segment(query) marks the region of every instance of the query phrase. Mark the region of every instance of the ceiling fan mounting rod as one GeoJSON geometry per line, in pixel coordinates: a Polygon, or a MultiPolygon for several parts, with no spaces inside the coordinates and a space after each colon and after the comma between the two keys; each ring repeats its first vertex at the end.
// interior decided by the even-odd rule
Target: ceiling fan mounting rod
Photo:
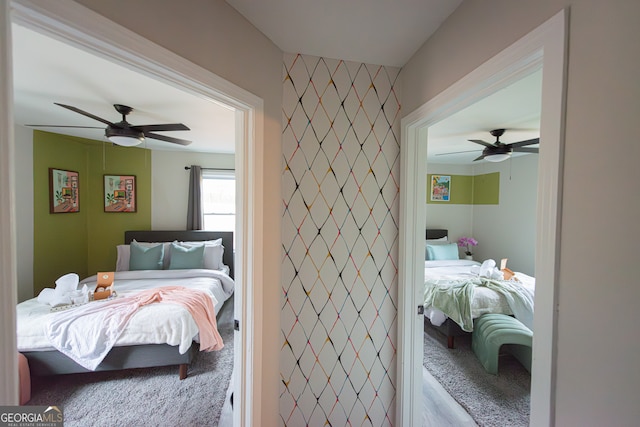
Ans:
{"type": "Polygon", "coordinates": [[[122,121],[126,123],[126,116],[133,111],[133,108],[125,105],[119,104],[114,104],[114,108],[122,115],[122,121]]]}
{"type": "Polygon", "coordinates": [[[506,129],[493,129],[495,130],[491,130],[490,133],[492,136],[496,137],[496,140],[495,144],[500,146],[501,142],[499,139],[504,133],[506,129]]]}

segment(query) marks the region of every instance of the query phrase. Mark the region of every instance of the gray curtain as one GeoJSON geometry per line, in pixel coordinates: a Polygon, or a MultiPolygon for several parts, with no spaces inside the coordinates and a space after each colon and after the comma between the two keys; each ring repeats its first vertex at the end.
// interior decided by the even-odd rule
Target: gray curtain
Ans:
{"type": "Polygon", "coordinates": [[[203,214],[201,193],[202,181],[202,169],[200,166],[190,165],[189,193],[187,219],[187,230],[203,230],[203,214]]]}

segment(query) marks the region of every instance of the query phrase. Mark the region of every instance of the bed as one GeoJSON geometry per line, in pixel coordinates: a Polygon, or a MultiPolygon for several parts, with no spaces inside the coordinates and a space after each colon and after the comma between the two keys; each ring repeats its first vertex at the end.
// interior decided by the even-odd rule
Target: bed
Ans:
{"type": "MultiPolygon", "coordinates": [[[[198,328],[202,319],[184,306],[176,304],[151,304],[139,307],[129,319],[114,345],[95,368],[88,368],[62,352],[52,345],[45,325],[51,325],[52,308],[34,298],[17,305],[17,331],[18,351],[27,357],[32,375],[51,375],[148,367],[177,365],[180,379],[186,378],[189,365],[200,346],[200,332],[198,328]]],[[[233,232],[187,231],[148,231],[126,231],[123,244],[117,246],[118,258],[114,276],[114,285],[117,295],[109,303],[143,292],[158,292],[158,286],[177,286],[176,296],[185,288],[192,289],[218,314],[222,305],[229,302],[234,290],[233,274],[234,268],[233,232]],[[129,253],[135,248],[156,246],[161,242],[165,251],[160,261],[162,266],[157,270],[129,271],[129,253]],[[200,247],[200,242],[206,242],[201,254],[204,268],[190,268],[187,261],[192,247],[200,247]],[[194,243],[183,243],[184,254],[178,254],[172,261],[170,255],[173,241],[194,243]]],[[[80,281],[79,288],[86,284],[90,290],[96,287],[96,276],[91,276],[80,281]]],[[[94,310],[103,301],[93,301],[78,308],[72,308],[64,311],[83,310],[92,305],[94,310]]],[[[207,329],[201,337],[205,338],[218,332],[207,329]]],[[[210,323],[215,330],[215,319],[209,319],[210,323]]]]}
{"type": "MultiPolygon", "coordinates": [[[[446,287],[471,281],[478,280],[477,270],[482,263],[476,261],[464,259],[458,259],[456,250],[455,255],[439,257],[436,255],[444,253],[443,247],[455,245],[449,241],[448,230],[444,229],[427,229],[425,245],[425,280],[424,284],[425,296],[424,313],[426,325],[436,328],[447,337],[447,344],[449,348],[454,348],[455,338],[472,332],[473,326],[470,321],[463,322],[459,317],[455,321],[445,313],[447,304],[441,300],[436,304],[433,297],[433,286],[439,286],[441,290],[446,287]],[[438,246],[438,250],[434,251],[433,246],[438,246]]],[[[490,287],[478,286],[474,287],[473,296],[467,304],[470,308],[471,318],[475,319],[484,314],[495,313],[510,315],[514,315],[512,298],[505,297],[502,290],[496,291],[490,287]]],[[[531,315],[524,313],[521,317],[527,317],[527,324],[531,325],[533,292],[535,288],[535,278],[516,271],[515,278],[517,279],[515,288],[527,298],[527,303],[531,303],[531,315]]],[[[522,313],[519,306],[516,314],[522,313]]],[[[503,281],[498,281],[497,285],[501,285],[503,281]]],[[[505,287],[510,284],[504,283],[505,287]]]]}

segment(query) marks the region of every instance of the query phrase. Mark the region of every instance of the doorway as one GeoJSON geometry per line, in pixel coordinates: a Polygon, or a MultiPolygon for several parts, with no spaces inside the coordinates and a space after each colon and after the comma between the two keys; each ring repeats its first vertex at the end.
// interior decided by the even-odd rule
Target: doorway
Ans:
{"type": "MultiPolygon", "coordinates": [[[[139,71],[219,103],[231,106],[235,110],[236,138],[235,166],[237,173],[237,211],[243,213],[237,216],[236,282],[238,291],[234,297],[236,318],[243,327],[236,333],[234,366],[236,403],[234,410],[234,425],[251,424],[251,418],[257,415],[260,401],[261,376],[255,372],[253,354],[261,354],[260,341],[254,339],[255,320],[261,314],[262,294],[252,290],[261,286],[261,278],[254,275],[254,265],[262,265],[262,225],[253,213],[263,211],[260,177],[251,171],[262,170],[260,151],[262,146],[263,111],[261,99],[217,76],[138,36],[124,32],[120,26],[72,2],[54,2],[35,5],[17,0],[3,5],[1,30],[3,34],[10,34],[10,24],[14,22],[71,44],[139,71]]],[[[11,81],[2,81],[2,102],[9,107],[4,109],[1,122],[8,124],[3,128],[13,128],[11,106],[11,81]]],[[[12,255],[3,253],[2,262],[3,277],[11,279],[3,282],[15,287],[15,267],[12,260],[15,256],[15,246],[12,255]]],[[[3,298],[8,304],[3,311],[7,317],[5,324],[15,328],[15,290],[2,289],[11,298],[3,298]]],[[[2,135],[3,165],[11,160],[12,131],[6,129],[2,135]]],[[[2,237],[11,235],[15,225],[12,215],[1,215],[2,237]]],[[[8,381],[2,392],[2,399],[11,402],[18,382],[8,381]]],[[[15,337],[3,336],[2,343],[8,354],[15,354],[15,337]]],[[[2,46],[3,63],[11,69],[10,45],[2,46]]],[[[2,182],[11,182],[11,168],[3,169],[2,182]]],[[[8,199],[15,190],[11,185],[8,199]]],[[[2,360],[12,360],[13,356],[8,356],[2,360]]],[[[7,248],[11,241],[7,237],[7,248]]],[[[7,372],[18,370],[7,368],[7,372]]]]}
{"type": "Polygon", "coordinates": [[[562,149],[564,134],[565,64],[566,12],[561,11],[539,27],[479,67],[464,78],[407,116],[402,120],[401,193],[399,286],[398,401],[398,425],[420,425],[422,389],[422,316],[416,308],[422,305],[422,286],[414,285],[424,283],[424,273],[418,255],[424,251],[425,207],[423,196],[426,174],[426,163],[429,126],[505,87],[543,66],[542,108],[540,138],[542,142],[539,160],[536,256],[536,281],[545,284],[536,290],[535,308],[533,369],[537,374],[531,379],[531,425],[552,425],[554,421],[556,332],[556,302],[562,167],[562,149]]]}

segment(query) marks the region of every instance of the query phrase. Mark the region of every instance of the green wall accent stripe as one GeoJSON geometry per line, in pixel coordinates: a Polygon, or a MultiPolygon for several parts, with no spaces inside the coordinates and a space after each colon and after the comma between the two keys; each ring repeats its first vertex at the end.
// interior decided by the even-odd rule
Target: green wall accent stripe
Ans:
{"type": "Polygon", "coordinates": [[[54,287],[56,279],[66,273],[75,272],[82,278],[92,275],[99,271],[111,271],[115,268],[116,256],[116,245],[123,242],[124,231],[132,229],[151,229],[151,159],[149,150],[106,145],[97,141],[34,130],[33,149],[34,183],[34,295],[38,294],[44,287],[54,287]],[[79,213],[49,214],[49,194],[48,167],[77,171],[79,175],[80,209],[79,213]],[[125,174],[136,175],[137,199],[137,213],[103,213],[103,174],[125,174]]]}
{"type": "Polygon", "coordinates": [[[495,173],[484,174],[475,176],[474,179],[473,204],[478,205],[499,205],[500,181],[500,172],[493,172],[495,173]]]}
{"type": "MultiPolygon", "coordinates": [[[[476,205],[499,204],[500,176],[499,171],[494,173],[484,174],[474,176],[466,175],[451,175],[450,201],[432,201],[430,196],[431,188],[431,178],[433,174],[428,174],[426,184],[426,200],[428,204],[450,205],[455,204],[476,205]]],[[[444,173],[435,175],[449,175],[444,173]]]]}

